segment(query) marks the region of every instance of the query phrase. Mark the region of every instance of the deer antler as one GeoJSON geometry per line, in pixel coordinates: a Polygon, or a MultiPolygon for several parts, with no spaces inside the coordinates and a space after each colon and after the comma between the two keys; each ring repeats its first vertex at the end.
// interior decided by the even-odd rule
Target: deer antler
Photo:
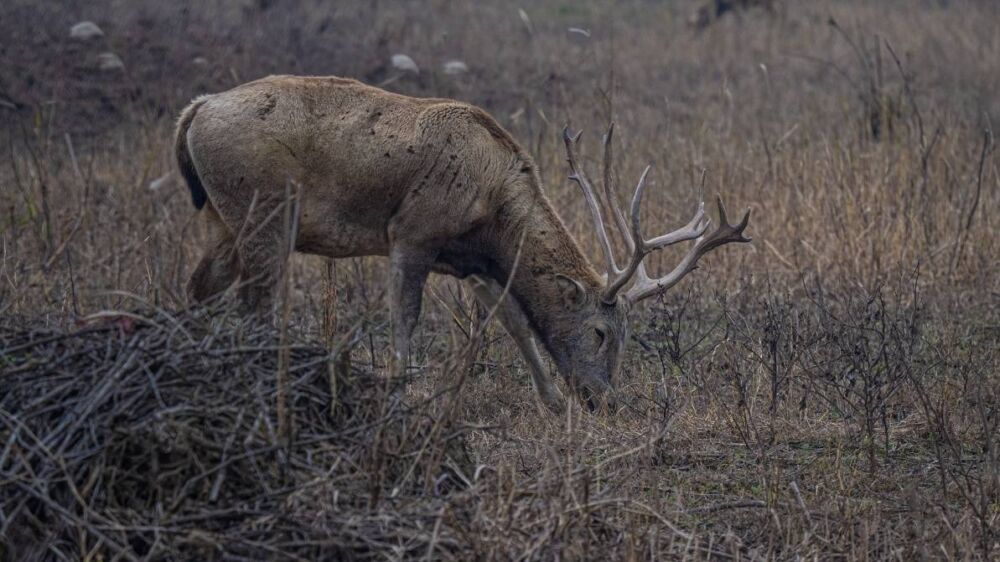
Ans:
{"type": "Polygon", "coordinates": [[[608,131],[603,137],[602,142],[604,150],[603,161],[603,182],[605,201],[611,211],[620,236],[624,239],[627,246],[627,251],[631,254],[634,250],[632,239],[630,233],[630,229],[619,204],[612,178],[613,146],[612,140],[614,129],[613,122],[609,127],[608,131]]]}
{"type": "Polygon", "coordinates": [[[568,177],[580,186],[591,212],[606,261],[607,284],[601,300],[608,303],[614,302],[622,288],[635,276],[635,283],[626,293],[626,299],[632,303],[666,291],[695,268],[700,257],[719,246],[733,242],[751,242],[742,234],[749,221],[750,210],[745,213],[740,223],[733,225],[728,224],[722,200],[718,198],[720,226],[705,238],[710,221],[705,215],[704,202],[700,202],[692,219],[684,226],[672,232],[647,240],[643,239],[639,217],[646,179],[651,167],[646,167],[637,183],[630,207],[631,225],[627,224],[611,184],[612,125],[604,139],[604,193],[607,204],[630,255],[629,264],[624,268],[618,268],[595,192],[586,174],[576,161],[575,149],[581,134],[571,135],[568,128],[564,129],[564,139],[572,174],[568,177]],[[649,279],[642,261],[649,253],[673,244],[695,239],[700,239],[671,273],[658,279],[649,279]]]}
{"type": "Polygon", "coordinates": [[[583,192],[594,222],[605,259],[606,269],[609,275],[620,273],[615,260],[611,243],[604,225],[600,207],[593,188],[583,169],[577,164],[575,156],[575,148],[582,134],[582,130],[574,136],[571,134],[568,125],[563,129],[563,136],[566,147],[571,173],[568,178],[577,183],[583,192]]]}
{"type": "MultiPolygon", "coordinates": [[[[701,237],[672,271],[663,277],[652,279],[647,276],[643,267],[639,268],[637,278],[633,286],[627,291],[625,296],[628,301],[633,303],[667,291],[687,274],[696,269],[698,260],[704,255],[718,247],[730,243],[747,243],[752,241],[749,237],[744,236],[743,232],[748,224],[751,212],[747,210],[738,224],[734,225],[729,224],[721,197],[717,196],[717,202],[720,224],[711,234],[701,237]]],[[[706,218],[700,231],[703,232],[707,227],[709,222],[706,218]]],[[[704,202],[699,207],[699,213],[703,213],[704,202]]]]}

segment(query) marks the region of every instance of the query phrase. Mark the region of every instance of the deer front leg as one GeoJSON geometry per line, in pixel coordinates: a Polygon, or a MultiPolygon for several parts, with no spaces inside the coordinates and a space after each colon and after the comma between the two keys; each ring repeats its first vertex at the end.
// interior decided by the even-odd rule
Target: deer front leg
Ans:
{"type": "Polygon", "coordinates": [[[392,377],[399,377],[405,374],[408,361],[409,341],[420,315],[423,288],[431,267],[438,252],[397,244],[390,249],[390,265],[388,294],[390,314],[391,348],[389,364],[389,372],[392,377]]]}
{"type": "Polygon", "coordinates": [[[470,285],[478,300],[485,306],[491,309],[498,306],[496,314],[500,322],[515,342],[528,365],[531,373],[533,384],[543,403],[549,410],[558,415],[563,414],[565,406],[562,395],[547,375],[528,321],[516,300],[511,294],[503,295],[503,288],[493,279],[473,275],[469,277],[470,285]]]}

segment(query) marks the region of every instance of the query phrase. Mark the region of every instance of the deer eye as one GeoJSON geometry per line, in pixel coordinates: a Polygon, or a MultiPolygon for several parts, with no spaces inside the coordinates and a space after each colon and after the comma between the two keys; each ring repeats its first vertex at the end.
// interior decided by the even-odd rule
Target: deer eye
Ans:
{"type": "Polygon", "coordinates": [[[606,334],[602,329],[598,328],[594,328],[595,338],[596,343],[598,348],[603,348],[606,340],[606,334]]]}

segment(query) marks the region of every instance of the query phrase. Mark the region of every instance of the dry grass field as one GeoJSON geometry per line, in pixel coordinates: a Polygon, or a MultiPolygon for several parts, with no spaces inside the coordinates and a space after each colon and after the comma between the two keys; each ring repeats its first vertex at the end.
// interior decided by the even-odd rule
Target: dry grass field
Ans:
{"type": "MultiPolygon", "coordinates": [[[[707,559],[1000,560],[1000,170],[994,128],[1000,117],[1000,5],[986,0],[823,0],[731,9],[699,28],[689,22],[699,3],[661,0],[505,2],[501,1],[137,0],[4,0],[0,13],[0,560],[448,559],[453,560],[707,559]],[[582,129],[585,163],[598,169],[601,132],[615,122],[615,181],[623,200],[646,164],[653,164],[643,222],[664,231],[687,222],[701,192],[753,210],[750,245],[730,246],[707,257],[698,271],[636,315],[621,376],[619,412],[592,415],[575,406],[559,419],[540,406],[516,347],[456,279],[432,277],[415,341],[405,401],[388,400],[384,258],[329,261],[296,255],[282,285],[282,320],[269,327],[241,321],[228,300],[209,310],[192,307],[183,292],[206,235],[172,158],[173,120],[190,98],[273,73],[343,75],[409,95],[451,97],[484,107],[528,149],[540,165],[549,198],[590,257],[600,254],[582,194],[568,179],[561,128],[582,129]],[[85,19],[98,24],[102,37],[71,39],[70,27],[85,19]],[[395,53],[411,56],[420,73],[399,70],[389,62],[395,53]],[[449,60],[463,60],[467,72],[444,73],[449,60]]],[[[658,272],[681,256],[672,249],[650,260],[658,272]]]]}

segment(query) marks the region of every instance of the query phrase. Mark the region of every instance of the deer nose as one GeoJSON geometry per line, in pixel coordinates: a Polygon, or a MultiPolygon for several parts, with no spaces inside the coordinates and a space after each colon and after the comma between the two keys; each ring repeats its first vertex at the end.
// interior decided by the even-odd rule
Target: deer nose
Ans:
{"type": "Polygon", "coordinates": [[[595,389],[588,385],[582,385],[580,388],[580,399],[587,408],[589,412],[593,413],[606,408],[608,413],[614,413],[617,409],[617,397],[615,391],[609,386],[595,389]]]}
{"type": "Polygon", "coordinates": [[[609,389],[604,395],[604,403],[606,406],[609,414],[616,413],[617,411],[618,400],[617,399],[617,393],[613,389],[609,389]]]}

